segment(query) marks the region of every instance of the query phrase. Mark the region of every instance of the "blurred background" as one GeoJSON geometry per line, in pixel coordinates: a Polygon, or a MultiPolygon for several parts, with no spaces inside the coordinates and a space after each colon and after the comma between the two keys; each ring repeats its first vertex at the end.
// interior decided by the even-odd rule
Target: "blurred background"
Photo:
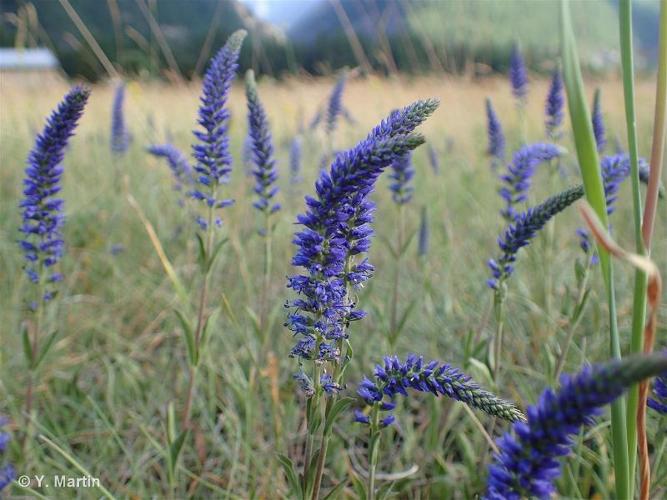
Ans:
{"type": "MultiPolygon", "coordinates": [[[[558,0],[15,0],[0,0],[0,67],[5,70],[49,70],[94,81],[119,74],[134,78],[159,78],[174,81],[188,80],[201,75],[211,54],[221,46],[232,31],[244,27],[251,35],[241,54],[241,66],[278,78],[293,74],[327,75],[344,66],[358,66],[362,71],[388,75],[399,74],[446,73],[482,76],[505,71],[511,46],[518,41],[530,69],[535,72],[551,71],[558,47],[558,0]]],[[[617,0],[574,0],[573,12],[584,68],[593,73],[616,72],[619,63],[617,0]]],[[[634,30],[638,68],[650,71],[656,62],[658,0],[634,1],[634,30]]]]}

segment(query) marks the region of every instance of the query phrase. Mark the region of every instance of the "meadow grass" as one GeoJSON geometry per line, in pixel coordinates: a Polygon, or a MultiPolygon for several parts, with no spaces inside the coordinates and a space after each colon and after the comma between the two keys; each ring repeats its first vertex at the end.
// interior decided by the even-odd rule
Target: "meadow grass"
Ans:
{"type": "MultiPolygon", "coordinates": [[[[237,203],[222,213],[226,243],[211,275],[211,296],[220,307],[199,371],[199,383],[193,409],[193,430],[180,458],[177,485],[168,485],[165,421],[169,402],[180,409],[187,386],[188,365],[174,308],[179,300],[143,225],[126,198],[131,193],[154,228],[168,257],[188,290],[198,277],[192,217],[178,205],[168,166],[147,154],[144,147],[169,140],[189,153],[200,85],[177,87],[154,83],[129,82],[126,91],[126,122],[134,138],[127,155],[113,159],[109,145],[112,85],[94,85],[88,107],[65,158],[64,193],[66,208],[64,275],[57,341],[44,363],[35,395],[36,416],[25,454],[14,444],[10,454],[20,474],[79,474],[85,469],[116,497],[274,498],[288,494],[275,454],[287,452],[296,465],[304,452],[303,404],[291,376],[297,364],[287,356],[293,341],[284,325],[292,244],[295,215],[303,210],[302,195],[312,193],[326,139],[322,131],[304,135],[302,184],[288,186],[289,147],[301,121],[307,123],[328,96],[333,80],[289,80],[281,83],[263,79],[258,86],[271,123],[280,175],[282,210],[276,214],[266,333],[256,332],[263,279],[264,242],[257,232],[263,222],[251,205],[253,179],[244,174],[240,153],[246,132],[243,86],[236,84],[231,97],[234,170],[227,192],[237,203]],[[268,349],[262,349],[263,335],[268,337],[268,349]]],[[[349,148],[392,109],[424,97],[439,97],[442,106],[421,129],[440,156],[440,174],[432,172],[425,146],[414,153],[416,196],[403,210],[406,235],[418,230],[421,207],[427,206],[430,225],[430,253],[418,259],[416,237],[401,260],[399,310],[416,301],[392,350],[402,356],[412,351],[465,368],[480,383],[524,407],[551,383],[576,296],[575,261],[584,259],[574,232],[581,224],[575,209],[559,215],[549,262],[536,247],[521,253],[506,301],[502,386],[494,387],[483,345],[493,337],[492,291],[488,290],[486,260],[496,253],[496,237],[504,226],[498,213],[502,203],[485,151],[484,97],[491,96],[506,129],[509,150],[516,149],[522,132],[505,79],[472,80],[445,78],[349,80],[343,101],[357,123],[341,123],[333,137],[333,149],[349,148]],[[550,283],[553,307],[547,310],[544,282],[550,283]]],[[[482,491],[492,447],[481,428],[494,435],[506,428],[481,414],[472,420],[462,405],[425,396],[406,400],[395,431],[383,439],[376,479],[401,497],[468,498],[482,491]]],[[[26,376],[19,333],[27,281],[16,241],[23,169],[34,135],[67,86],[29,87],[4,79],[0,91],[0,152],[0,311],[3,349],[0,355],[0,413],[10,416],[14,433],[20,432],[26,376]]],[[[357,298],[370,317],[350,328],[354,357],[346,379],[354,383],[388,352],[396,233],[397,227],[387,177],[377,187],[376,240],[370,256],[377,273],[357,298]]],[[[578,454],[569,460],[559,485],[568,496],[610,498],[612,475],[608,416],[579,436],[578,454]]],[[[601,275],[594,267],[588,304],[565,363],[565,371],[575,371],[582,363],[609,359],[607,318],[601,275]]],[[[333,487],[332,478],[362,477],[366,468],[366,431],[341,417],[330,445],[323,490],[333,487]]],[[[625,143],[622,81],[613,78],[585,83],[588,91],[600,86],[609,138],[625,143]]],[[[567,175],[550,180],[547,164],[537,170],[530,205],[580,181],[570,134],[563,141],[569,152],[562,162],[567,175]]],[[[640,79],[635,85],[639,154],[648,155],[654,82],[640,79]]],[[[617,265],[616,280],[621,346],[629,346],[633,271],[617,265]]],[[[549,81],[532,81],[525,114],[529,141],[544,139],[543,109],[549,81]]],[[[612,222],[615,238],[625,247],[633,247],[630,182],[624,183],[612,222]]],[[[662,270],[667,263],[667,227],[664,204],[659,203],[652,257],[662,270]]],[[[36,490],[51,498],[94,498],[106,494],[99,490],[36,490]]],[[[654,492],[667,491],[667,461],[655,465],[654,492]]],[[[650,417],[650,435],[658,435],[658,420],[650,417]]],[[[654,441],[664,452],[665,438],[654,441]]],[[[10,494],[27,493],[16,485],[10,494]]],[[[355,497],[351,485],[342,494],[355,497]]]]}

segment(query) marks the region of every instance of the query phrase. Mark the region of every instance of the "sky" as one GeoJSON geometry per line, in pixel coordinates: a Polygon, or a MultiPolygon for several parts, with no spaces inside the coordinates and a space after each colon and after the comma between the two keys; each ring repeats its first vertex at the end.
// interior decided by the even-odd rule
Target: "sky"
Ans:
{"type": "Polygon", "coordinates": [[[257,16],[284,29],[288,29],[303,13],[307,11],[314,5],[323,0],[240,0],[245,4],[251,8],[257,16]]]}

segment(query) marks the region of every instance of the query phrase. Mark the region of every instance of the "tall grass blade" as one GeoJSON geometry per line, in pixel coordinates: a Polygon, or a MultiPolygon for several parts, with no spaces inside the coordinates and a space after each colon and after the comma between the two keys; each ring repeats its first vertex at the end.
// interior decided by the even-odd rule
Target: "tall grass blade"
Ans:
{"type": "MultiPolygon", "coordinates": [[[[632,9],[630,0],[621,0],[619,6],[620,43],[621,49],[624,98],[627,133],[631,170],[630,174],[632,191],[633,209],[633,219],[636,254],[645,255],[641,226],[642,216],[642,205],[639,184],[637,136],[636,126],[634,80],[633,46],[632,41],[632,9]]],[[[644,271],[637,267],[635,274],[630,352],[634,353],[641,352],[643,345],[643,334],[646,310],[646,295],[647,277],[644,271]]],[[[627,407],[627,425],[628,443],[629,475],[632,479],[635,474],[637,451],[637,423],[634,416],[637,412],[638,402],[638,387],[634,387],[628,392],[627,407]]],[[[633,498],[634,481],[630,481],[629,497],[633,498]]]]}
{"type": "MultiPolygon", "coordinates": [[[[606,227],[608,222],[604,189],[597,150],[586,100],[575,39],[572,27],[568,0],[561,0],[561,37],[564,80],[566,88],[569,112],[575,139],[576,150],[584,185],[586,198],[602,223],[606,227]]],[[[616,491],[617,498],[629,498],[629,473],[625,401],[620,398],[612,404],[612,430],[616,491]]],[[[610,350],[613,358],[621,359],[620,343],[617,324],[613,270],[610,257],[606,249],[598,245],[600,266],[605,284],[609,313],[610,339],[610,350]]]]}

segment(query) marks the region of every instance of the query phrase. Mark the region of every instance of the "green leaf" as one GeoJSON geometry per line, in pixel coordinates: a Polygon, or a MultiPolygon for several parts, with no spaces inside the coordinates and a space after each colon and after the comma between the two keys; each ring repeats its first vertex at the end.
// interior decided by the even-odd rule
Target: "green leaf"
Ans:
{"type": "Polygon", "coordinates": [[[397,333],[400,334],[404,327],[408,319],[410,314],[414,308],[417,303],[417,298],[414,298],[408,305],[403,312],[401,316],[397,325],[397,333]]]}
{"type": "Polygon", "coordinates": [[[356,493],[355,498],[362,500],[367,500],[366,486],[362,479],[356,475],[352,475],[352,483],[356,493]]]}
{"type": "Polygon", "coordinates": [[[335,421],[341,413],[349,408],[354,401],[354,399],[349,397],[345,397],[340,399],[334,403],[328,416],[324,429],[324,435],[326,435],[330,432],[335,421]]]}
{"type": "Polygon", "coordinates": [[[198,257],[197,259],[200,267],[206,270],[207,266],[207,257],[206,253],[205,244],[200,234],[196,232],[196,237],[198,245],[198,257]]]}
{"type": "Polygon", "coordinates": [[[175,472],[176,467],[180,453],[181,452],[186,439],[189,433],[189,430],[184,430],[179,434],[177,438],[170,446],[169,450],[170,456],[170,460],[172,471],[172,473],[175,472]]]}
{"type": "Polygon", "coordinates": [[[34,368],[38,368],[53,345],[57,337],[58,331],[56,330],[49,335],[41,350],[37,359],[34,365],[34,368]]]}
{"type": "Polygon", "coordinates": [[[308,420],[308,430],[309,434],[316,434],[322,422],[322,417],[318,411],[313,411],[311,416],[308,420]]]}
{"type": "Polygon", "coordinates": [[[176,435],[176,423],[174,407],[173,403],[169,401],[167,408],[167,420],[166,424],[167,434],[167,441],[170,446],[175,441],[176,435]]]}
{"type": "Polygon", "coordinates": [[[261,338],[260,335],[261,335],[260,326],[260,320],[258,316],[255,312],[250,306],[246,305],[245,308],[246,312],[250,318],[256,335],[261,338]]]}
{"type": "Polygon", "coordinates": [[[216,245],[212,251],[205,269],[207,274],[209,272],[213,265],[219,254],[220,250],[228,240],[228,238],[224,238],[217,244],[216,245]]]}
{"type": "Polygon", "coordinates": [[[221,311],[220,307],[216,307],[212,313],[207,317],[204,325],[202,331],[200,342],[200,352],[197,353],[197,357],[200,358],[202,349],[206,348],[208,337],[209,339],[209,329],[210,325],[214,325],[219,317],[221,311]]]}
{"type": "Polygon", "coordinates": [[[185,317],[179,310],[175,309],[174,311],[181,324],[182,329],[187,351],[188,359],[190,366],[197,366],[198,362],[198,354],[196,350],[194,336],[194,332],[189,322],[185,317]]]}
{"type": "Polygon", "coordinates": [[[302,492],[301,485],[298,479],[298,476],[294,467],[293,463],[290,458],[282,454],[278,454],[277,459],[284,471],[291,491],[298,497],[303,497],[302,492]]]}
{"type": "Polygon", "coordinates": [[[21,334],[23,343],[23,347],[24,355],[28,365],[31,370],[35,367],[33,365],[34,363],[34,359],[31,341],[30,340],[27,327],[24,325],[22,325],[21,330],[21,334]]]}
{"type": "Polygon", "coordinates": [[[389,497],[393,491],[396,483],[395,481],[390,481],[392,482],[387,482],[381,486],[378,490],[375,497],[379,500],[383,500],[389,497]]]}
{"type": "Polygon", "coordinates": [[[328,500],[336,498],[337,494],[343,489],[346,484],[346,481],[340,481],[336,486],[329,491],[323,498],[323,500],[328,500]]]}
{"type": "Polygon", "coordinates": [[[401,248],[398,249],[398,256],[403,256],[407,251],[413,239],[417,232],[417,230],[413,230],[408,236],[403,244],[401,248]]]}

